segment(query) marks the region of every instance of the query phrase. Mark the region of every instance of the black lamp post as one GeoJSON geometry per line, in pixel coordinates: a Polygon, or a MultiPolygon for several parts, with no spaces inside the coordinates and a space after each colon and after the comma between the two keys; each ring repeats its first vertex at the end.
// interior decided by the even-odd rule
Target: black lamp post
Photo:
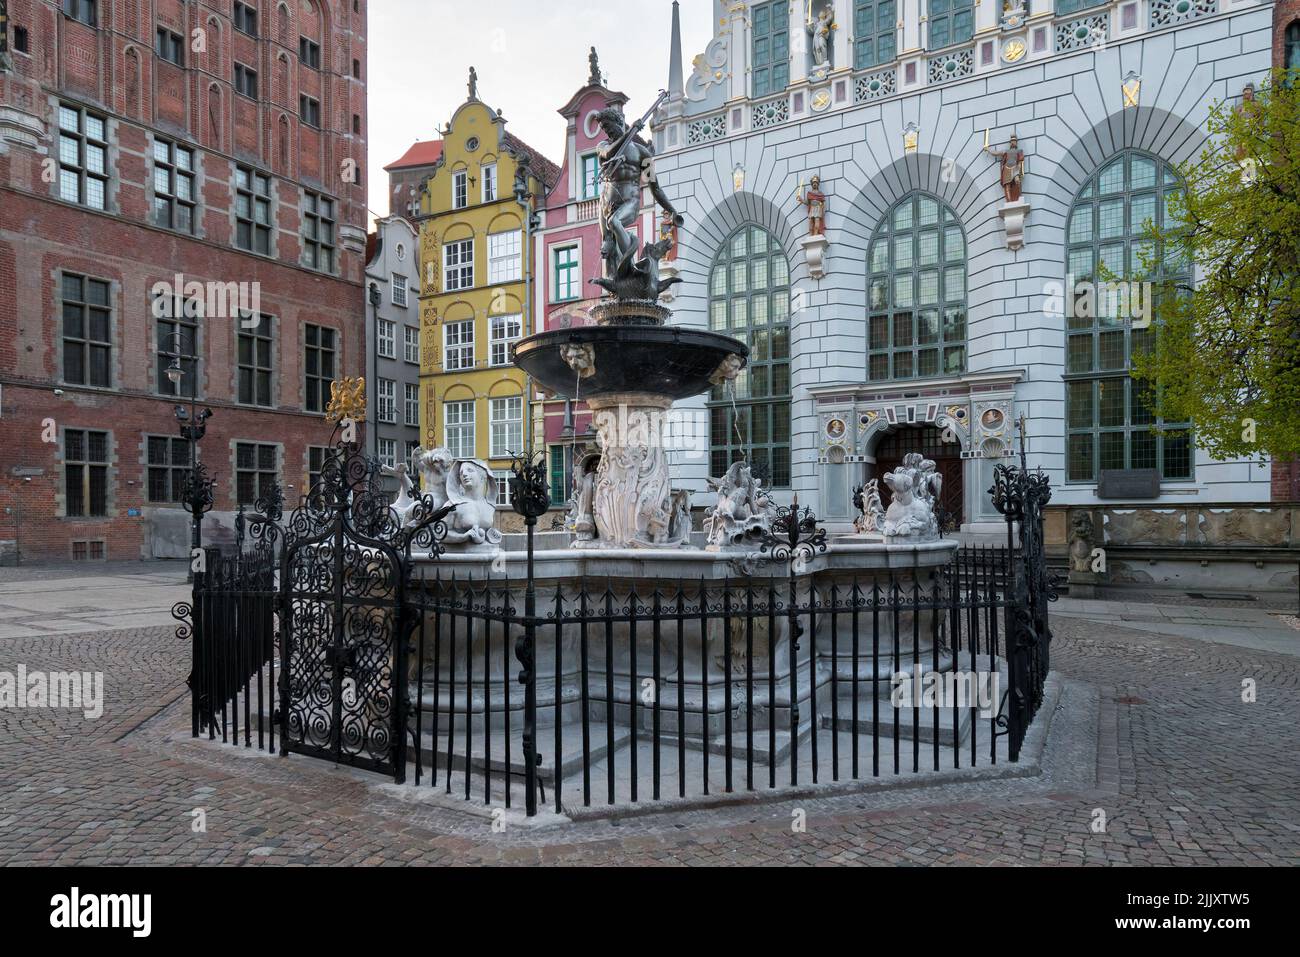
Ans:
{"type": "Polygon", "coordinates": [[[183,496],[186,509],[191,515],[191,559],[186,581],[193,581],[193,557],[201,545],[201,526],[203,514],[212,508],[213,501],[212,482],[198,462],[197,448],[206,431],[206,421],[214,414],[207,407],[200,411],[196,406],[198,356],[182,354],[181,349],[182,332],[176,330],[167,337],[177,341],[176,351],[165,354],[172,360],[165,371],[168,380],[176,387],[178,396],[184,397],[182,385],[186,374],[181,361],[190,361],[194,363],[195,384],[190,391],[188,410],[182,405],[175,406],[174,413],[180,425],[180,436],[188,443],[190,473],[183,496]]]}

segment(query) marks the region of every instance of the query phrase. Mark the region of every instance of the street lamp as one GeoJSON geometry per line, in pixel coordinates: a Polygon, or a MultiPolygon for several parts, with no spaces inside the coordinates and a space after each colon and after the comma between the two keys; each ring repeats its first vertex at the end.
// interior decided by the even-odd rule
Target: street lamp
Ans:
{"type": "Polygon", "coordinates": [[[213,414],[211,409],[198,410],[196,397],[197,389],[197,356],[184,354],[182,350],[183,334],[178,329],[165,338],[175,341],[174,352],[164,353],[171,360],[165,371],[165,375],[175,388],[177,395],[183,397],[182,384],[186,375],[182,361],[193,362],[196,381],[189,398],[189,410],[182,405],[175,405],[174,414],[180,425],[180,435],[189,445],[190,477],[185,490],[184,501],[186,509],[191,515],[191,561],[188,566],[187,581],[193,582],[193,557],[201,546],[201,526],[203,514],[212,507],[212,482],[198,462],[197,445],[206,433],[206,422],[213,414]]]}

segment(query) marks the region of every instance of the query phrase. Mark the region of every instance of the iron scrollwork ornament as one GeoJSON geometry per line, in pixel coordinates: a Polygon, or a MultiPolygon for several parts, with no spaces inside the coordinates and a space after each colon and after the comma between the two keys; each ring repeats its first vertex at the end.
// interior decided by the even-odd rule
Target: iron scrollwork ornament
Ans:
{"type": "Polygon", "coordinates": [[[792,575],[802,572],[816,555],[827,552],[826,530],[819,526],[817,518],[810,507],[800,507],[796,496],[791,506],[777,506],[771,526],[771,531],[765,535],[760,545],[760,553],[764,559],[789,564],[792,575]]]}
{"type": "Polygon", "coordinates": [[[509,483],[512,509],[532,524],[550,509],[549,493],[546,478],[546,466],[543,456],[539,453],[531,456],[519,456],[515,458],[512,467],[512,474],[509,483]]]}

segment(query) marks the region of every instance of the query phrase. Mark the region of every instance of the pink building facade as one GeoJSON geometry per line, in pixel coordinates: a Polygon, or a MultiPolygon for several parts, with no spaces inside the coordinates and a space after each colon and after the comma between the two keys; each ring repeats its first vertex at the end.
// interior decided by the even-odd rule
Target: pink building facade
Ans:
{"type": "MultiPolygon", "coordinates": [[[[567,123],[564,157],[558,182],[548,195],[535,250],[534,275],[538,277],[533,327],[538,331],[587,325],[589,307],[601,296],[601,290],[589,281],[601,275],[599,209],[599,148],[605,137],[596,119],[602,109],[625,106],[626,95],[606,89],[594,66],[586,84],[559,111],[567,123]]],[[[571,493],[573,465],[594,445],[590,414],[579,398],[544,395],[536,402],[533,419],[546,444],[552,505],[562,508],[571,493]]],[[[640,236],[650,236],[654,221],[653,207],[644,207],[638,229],[640,236]]]]}

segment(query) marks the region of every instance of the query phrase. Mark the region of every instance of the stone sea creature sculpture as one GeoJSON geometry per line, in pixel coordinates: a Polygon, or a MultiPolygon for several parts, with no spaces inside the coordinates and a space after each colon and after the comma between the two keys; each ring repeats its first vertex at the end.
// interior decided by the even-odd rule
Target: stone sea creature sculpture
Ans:
{"type": "Polygon", "coordinates": [[[757,541],[770,531],[775,508],[768,492],[762,488],[762,482],[755,478],[747,461],[737,461],[721,479],[707,479],[710,488],[717,492],[717,502],[704,521],[704,529],[708,546],[714,549],[737,546],[757,541]]]}
{"type": "Polygon", "coordinates": [[[884,516],[883,531],[885,538],[908,538],[918,541],[936,540],[940,532],[935,509],[942,486],[942,476],[937,472],[935,463],[916,453],[908,453],[899,468],[882,477],[892,493],[892,501],[884,516]]]}
{"type": "Polygon", "coordinates": [[[499,544],[502,540],[502,533],[494,527],[496,508],[487,496],[493,480],[490,469],[483,461],[471,459],[457,459],[446,476],[446,500],[455,507],[446,519],[447,532],[444,542],[448,545],[478,546],[499,544]]]}
{"type": "Polygon", "coordinates": [[[855,489],[854,504],[859,513],[854,522],[855,531],[860,534],[881,533],[885,518],[885,509],[882,502],[878,479],[871,479],[866,485],[855,489]]]}
{"type": "Polygon", "coordinates": [[[430,449],[418,448],[412,453],[411,470],[420,474],[421,478],[423,496],[432,500],[433,509],[437,510],[447,503],[447,477],[454,462],[454,457],[450,451],[444,448],[430,449]]]}

